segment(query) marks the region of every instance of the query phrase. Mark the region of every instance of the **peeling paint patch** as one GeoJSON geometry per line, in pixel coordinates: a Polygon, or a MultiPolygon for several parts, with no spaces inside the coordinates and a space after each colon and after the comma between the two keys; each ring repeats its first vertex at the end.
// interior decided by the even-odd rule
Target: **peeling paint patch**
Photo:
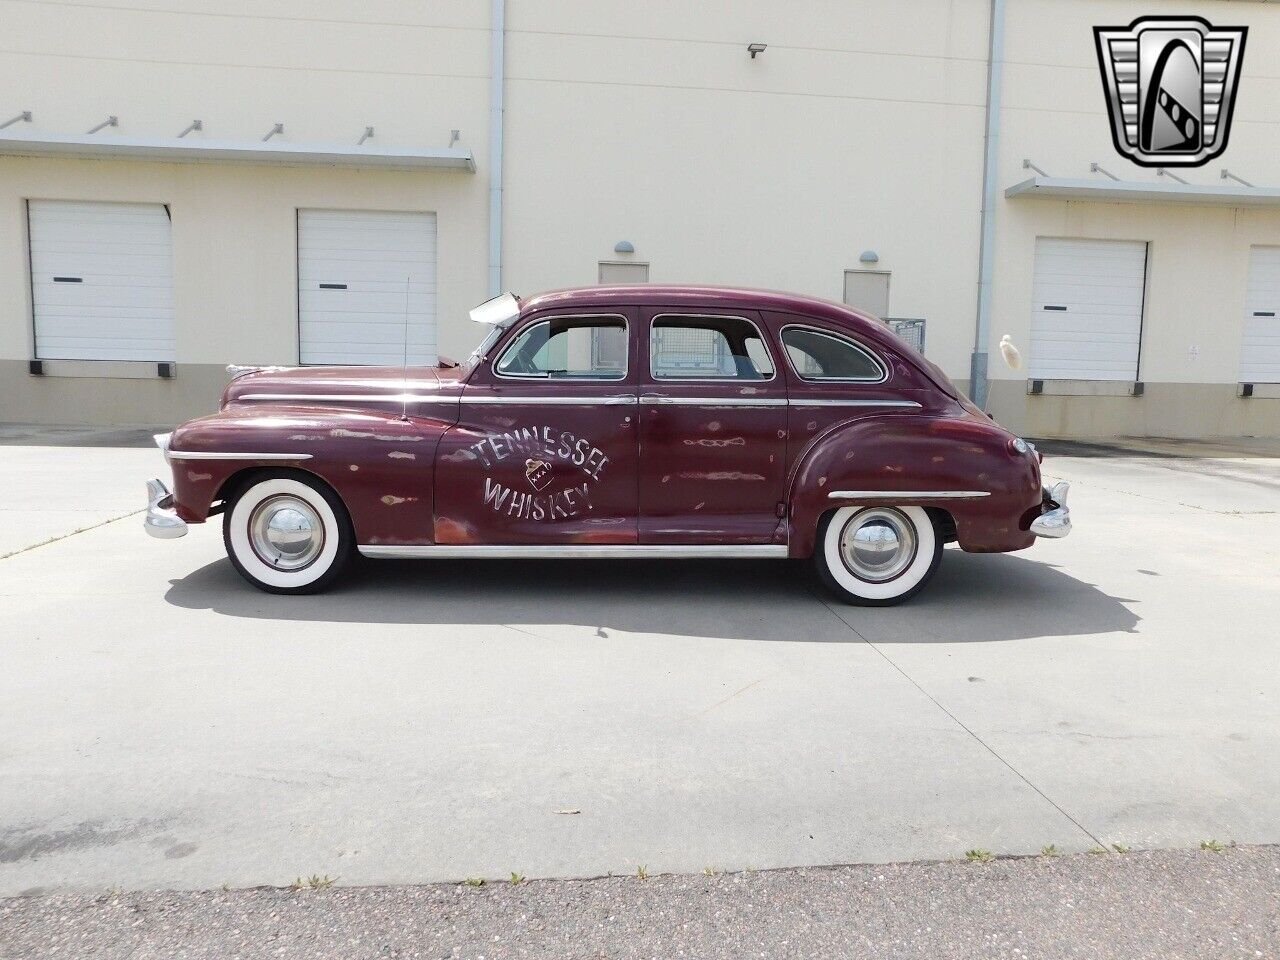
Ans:
{"type": "Polygon", "coordinates": [[[404,497],[387,494],[380,498],[382,503],[389,506],[401,504],[407,502],[417,502],[418,497],[404,497]]]}
{"type": "Polygon", "coordinates": [[[197,473],[193,471],[188,471],[188,479],[193,482],[199,482],[212,479],[212,474],[206,473],[197,473]]]}
{"type": "Polygon", "coordinates": [[[680,479],[707,481],[765,481],[766,477],[760,474],[735,471],[716,471],[712,472],[688,471],[679,473],[680,479]]]}
{"type": "Polygon", "coordinates": [[[389,459],[404,459],[413,460],[417,458],[415,454],[402,451],[393,451],[387,454],[389,459]]]}
{"type": "Polygon", "coordinates": [[[359,470],[359,466],[355,464],[350,464],[349,469],[354,472],[359,470]]]}
{"type": "Polygon", "coordinates": [[[390,442],[419,442],[426,437],[411,435],[388,435],[365,431],[350,430],[345,428],[335,428],[329,432],[331,437],[366,439],[371,439],[390,442]]]}
{"type": "Polygon", "coordinates": [[[686,439],[682,441],[685,445],[694,446],[714,447],[716,448],[730,446],[745,446],[746,441],[744,437],[719,439],[713,438],[703,438],[695,440],[690,439],[686,439]]]}

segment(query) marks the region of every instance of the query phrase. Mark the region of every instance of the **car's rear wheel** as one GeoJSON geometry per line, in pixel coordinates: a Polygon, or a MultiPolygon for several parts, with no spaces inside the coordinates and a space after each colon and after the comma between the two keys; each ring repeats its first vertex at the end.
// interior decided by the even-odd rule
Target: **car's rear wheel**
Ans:
{"type": "Polygon", "coordinates": [[[323,591],[340,575],[352,552],[354,538],[348,513],[337,494],[320,482],[292,476],[261,477],[244,488],[224,513],[223,534],[227,552],[235,568],[249,582],[263,591],[281,594],[302,594],[323,591]]]}
{"type": "Polygon", "coordinates": [[[815,560],[819,575],[826,585],[847,603],[868,606],[887,606],[903,602],[922,589],[935,572],[941,560],[942,543],[927,512],[919,506],[886,506],[852,507],[835,510],[824,517],[818,533],[815,560]]]}

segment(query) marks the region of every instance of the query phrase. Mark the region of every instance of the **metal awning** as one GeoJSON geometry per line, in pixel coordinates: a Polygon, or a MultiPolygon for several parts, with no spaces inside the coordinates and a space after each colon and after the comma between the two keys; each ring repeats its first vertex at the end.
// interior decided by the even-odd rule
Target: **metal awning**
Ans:
{"type": "Polygon", "coordinates": [[[1060,199],[1132,202],[1153,202],[1247,206],[1280,205],[1280,188],[1266,187],[1225,186],[1095,179],[1078,179],[1036,176],[1006,188],[1005,195],[1008,199],[1036,197],[1060,199]]]}
{"type": "Polygon", "coordinates": [[[266,142],[168,138],[35,135],[20,135],[7,132],[0,133],[0,155],[77,157],[185,162],[235,162],[300,166],[321,165],[409,170],[426,169],[452,169],[475,173],[476,167],[471,150],[461,148],[389,148],[366,145],[304,144],[272,139],[266,142]]]}

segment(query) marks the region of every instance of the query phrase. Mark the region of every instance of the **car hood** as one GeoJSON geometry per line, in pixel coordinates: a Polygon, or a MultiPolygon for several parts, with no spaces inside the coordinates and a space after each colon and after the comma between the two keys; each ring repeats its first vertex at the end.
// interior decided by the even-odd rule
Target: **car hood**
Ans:
{"type": "Polygon", "coordinates": [[[411,404],[415,398],[454,398],[462,391],[461,367],[376,367],[335,366],[290,368],[266,367],[235,377],[223,393],[222,406],[256,403],[364,407],[373,403],[396,404],[407,398],[411,404]]]}

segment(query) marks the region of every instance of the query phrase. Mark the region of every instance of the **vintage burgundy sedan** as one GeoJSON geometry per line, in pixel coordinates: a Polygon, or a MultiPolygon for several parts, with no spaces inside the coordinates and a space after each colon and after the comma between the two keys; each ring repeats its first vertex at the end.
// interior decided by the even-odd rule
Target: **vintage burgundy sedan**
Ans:
{"type": "Polygon", "coordinates": [[[146,529],[156,537],[175,537],[220,512],[230,561],[251,584],[275,593],[312,593],[333,583],[354,551],[373,558],[533,557],[615,558],[812,557],[825,584],[850,603],[881,605],[900,602],[919,590],[938,567],[945,541],[972,552],[1014,551],[1070,531],[1065,484],[1042,490],[1038,452],[969,403],[939,370],[878,321],[828,301],[782,293],[703,287],[636,286],[563,290],[524,299],[505,294],[471,311],[489,330],[468,360],[429,368],[255,368],[229,383],[219,412],[186,423],[157,439],[172,467],[174,488],[152,479],[146,529]]]}

